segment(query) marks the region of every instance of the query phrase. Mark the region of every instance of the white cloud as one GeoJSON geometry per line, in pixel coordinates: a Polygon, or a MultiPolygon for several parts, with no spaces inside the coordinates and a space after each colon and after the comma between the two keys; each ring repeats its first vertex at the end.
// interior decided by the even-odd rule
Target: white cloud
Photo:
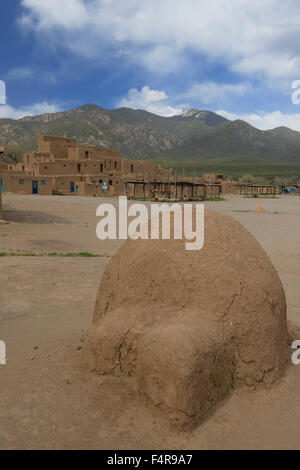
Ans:
{"type": "Polygon", "coordinates": [[[147,86],[144,86],[140,91],[136,89],[132,89],[128,91],[127,95],[118,102],[117,107],[126,107],[136,109],[140,109],[145,110],[154,114],[165,116],[171,116],[179,114],[186,108],[180,107],[182,106],[177,107],[171,106],[168,102],[168,95],[163,91],[155,90],[151,89],[147,86]]]}
{"type": "Polygon", "coordinates": [[[40,70],[30,67],[17,67],[9,70],[5,76],[6,81],[13,80],[13,81],[20,80],[20,81],[27,80],[35,80],[52,84],[56,83],[56,75],[60,72],[56,70],[54,71],[40,70]]]}
{"type": "Polygon", "coordinates": [[[197,103],[204,105],[216,103],[222,100],[223,102],[233,96],[231,95],[241,96],[245,94],[249,88],[248,83],[232,84],[217,84],[213,82],[202,82],[194,85],[190,88],[176,96],[176,102],[185,103],[174,105],[168,96],[165,91],[150,89],[150,86],[143,86],[140,91],[134,88],[128,91],[127,95],[120,100],[116,105],[120,107],[126,107],[136,109],[143,109],[158,115],[165,116],[170,116],[177,115],[187,109],[192,107],[188,102],[197,103]]]}
{"type": "Polygon", "coordinates": [[[152,72],[162,74],[168,73],[180,69],[183,65],[186,62],[184,58],[176,49],[169,46],[162,45],[158,45],[147,52],[142,51],[142,52],[136,56],[139,57],[140,61],[146,68],[152,72]]]}
{"type": "Polygon", "coordinates": [[[300,113],[290,114],[285,114],[278,110],[268,113],[266,113],[240,114],[231,113],[224,110],[220,110],[215,112],[221,115],[228,119],[233,120],[240,119],[245,121],[257,128],[263,130],[271,129],[282,126],[288,127],[296,131],[300,131],[300,113]]]}
{"type": "Polygon", "coordinates": [[[11,80],[22,80],[26,79],[31,78],[34,76],[34,72],[32,68],[28,67],[17,67],[12,69],[7,73],[6,78],[6,79],[11,80]]]}
{"type": "Polygon", "coordinates": [[[263,74],[270,79],[291,78],[300,78],[300,12],[298,0],[250,0],[200,0],[149,0],[141,2],[140,0],[54,0],[21,0],[25,11],[19,22],[25,27],[34,29],[39,34],[48,34],[49,42],[65,47],[81,55],[102,59],[103,51],[109,48],[116,52],[124,47],[131,52],[129,60],[133,60],[158,73],[172,72],[186,66],[189,51],[207,59],[211,62],[222,62],[233,71],[250,74],[263,74]]]}
{"type": "Polygon", "coordinates": [[[41,30],[45,29],[49,29],[53,27],[69,29],[70,30],[78,29],[87,25],[89,21],[89,13],[87,7],[82,0],[56,0],[22,0],[22,5],[27,9],[27,13],[22,16],[20,21],[24,26],[33,25],[41,30]]]}
{"type": "Polygon", "coordinates": [[[180,97],[182,99],[192,100],[194,102],[201,103],[205,105],[228,99],[234,96],[242,96],[246,94],[249,90],[251,86],[247,83],[228,84],[211,82],[204,82],[196,84],[181,94],[180,97]]]}
{"type": "Polygon", "coordinates": [[[5,118],[18,119],[22,118],[26,116],[32,116],[47,113],[54,113],[62,110],[61,109],[60,106],[55,104],[50,104],[46,102],[36,103],[30,106],[18,108],[15,108],[9,105],[0,105],[0,118],[5,118]]]}

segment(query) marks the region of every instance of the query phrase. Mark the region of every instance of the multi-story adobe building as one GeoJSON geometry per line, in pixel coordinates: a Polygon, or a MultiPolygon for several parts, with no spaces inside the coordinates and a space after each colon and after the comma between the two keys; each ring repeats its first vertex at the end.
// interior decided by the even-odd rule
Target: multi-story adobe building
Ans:
{"type": "Polygon", "coordinates": [[[75,139],[62,137],[41,136],[37,137],[37,152],[24,152],[22,163],[10,163],[2,170],[1,181],[2,192],[14,192],[24,194],[38,194],[42,195],[61,194],[67,194],[97,196],[110,196],[124,194],[124,183],[126,179],[133,179],[143,181],[149,179],[156,181],[166,180],[172,176],[172,170],[164,168],[151,162],[121,159],[120,150],[114,149],[79,145],[75,139]]]}
{"type": "MultiPolygon", "coordinates": [[[[2,218],[2,199],[3,185],[3,181],[1,173],[2,173],[3,169],[6,169],[6,165],[4,165],[0,163],[0,180],[1,184],[0,193],[0,221],[2,218]]],[[[5,148],[4,146],[0,146],[0,157],[1,157],[5,150],[5,148]]]]}

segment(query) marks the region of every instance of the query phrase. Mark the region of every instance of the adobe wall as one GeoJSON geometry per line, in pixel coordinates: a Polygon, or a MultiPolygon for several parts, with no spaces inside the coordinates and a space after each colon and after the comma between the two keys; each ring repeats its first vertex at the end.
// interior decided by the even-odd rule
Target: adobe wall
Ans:
{"type": "Polygon", "coordinates": [[[53,154],[57,158],[68,158],[67,149],[70,146],[76,144],[76,139],[59,137],[43,136],[38,136],[37,140],[38,152],[41,153],[49,153],[53,154]]]}
{"type": "MultiPolygon", "coordinates": [[[[2,191],[0,186],[0,221],[2,218],[2,191]]],[[[1,182],[1,178],[2,176],[0,171],[0,173],[0,180],[1,182]]]]}
{"type": "Polygon", "coordinates": [[[60,160],[52,162],[48,162],[38,163],[36,166],[38,175],[53,175],[51,176],[60,175],[67,175],[74,174],[74,176],[77,172],[77,163],[75,162],[70,161],[66,159],[62,159],[64,160],[60,160]]]}
{"type": "MultiPolygon", "coordinates": [[[[3,168],[5,171],[7,168],[7,164],[1,163],[0,164],[0,184],[2,181],[2,177],[3,179],[2,173],[3,168]]],[[[2,218],[2,184],[0,186],[0,221],[2,218]]],[[[5,150],[5,148],[4,146],[0,146],[0,155],[1,157],[5,150]]]]}
{"type": "Polygon", "coordinates": [[[46,153],[32,152],[25,152],[23,155],[23,163],[26,164],[33,164],[39,162],[52,161],[56,160],[55,159],[53,154],[46,153]]]}
{"type": "Polygon", "coordinates": [[[76,188],[76,184],[81,181],[81,177],[79,176],[72,175],[64,176],[66,175],[63,175],[59,176],[54,176],[52,179],[52,185],[53,191],[69,193],[71,193],[71,182],[75,183],[74,184],[74,193],[75,195],[76,188]]]}
{"type": "Polygon", "coordinates": [[[24,178],[27,175],[20,171],[18,172],[14,172],[13,175],[10,171],[6,170],[2,170],[2,174],[1,177],[3,181],[3,192],[13,192],[11,185],[11,177],[15,176],[20,178],[24,178]]]}
{"type": "Polygon", "coordinates": [[[105,148],[85,146],[81,145],[73,146],[67,148],[68,158],[72,160],[83,160],[87,159],[98,160],[116,160],[116,161],[120,160],[120,150],[116,149],[105,148]]]}
{"type": "Polygon", "coordinates": [[[48,153],[46,149],[48,145],[53,144],[57,144],[66,146],[69,145],[75,145],[77,144],[77,140],[75,138],[61,137],[42,135],[41,135],[37,137],[37,142],[38,152],[42,152],[41,153],[45,152],[48,153]]]}
{"type": "Polygon", "coordinates": [[[154,163],[141,160],[127,160],[123,159],[125,160],[121,160],[121,171],[127,176],[133,178],[137,176],[144,176],[145,180],[149,178],[154,179],[164,178],[167,179],[172,176],[172,170],[164,168],[154,163]]]}
{"type": "Polygon", "coordinates": [[[84,181],[76,183],[76,187],[75,191],[77,195],[94,196],[118,196],[124,194],[124,184],[121,178],[111,178],[106,176],[100,175],[100,177],[89,177],[84,181]],[[103,190],[103,181],[107,181],[107,191],[103,190]]]}
{"type": "Polygon", "coordinates": [[[12,192],[22,194],[32,194],[32,182],[33,180],[38,182],[38,195],[52,195],[52,179],[43,177],[35,177],[24,175],[20,175],[18,176],[14,175],[6,176],[4,189],[8,192],[12,192]]]}
{"type": "Polygon", "coordinates": [[[224,181],[221,183],[222,189],[222,194],[234,194],[239,193],[239,186],[237,183],[228,181],[224,181]]]}

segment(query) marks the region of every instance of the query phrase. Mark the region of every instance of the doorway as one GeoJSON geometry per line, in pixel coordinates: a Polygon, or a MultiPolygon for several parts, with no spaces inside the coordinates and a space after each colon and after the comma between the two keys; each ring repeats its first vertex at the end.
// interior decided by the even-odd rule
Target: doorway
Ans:
{"type": "Polygon", "coordinates": [[[32,183],[32,194],[38,194],[38,182],[37,180],[33,180],[32,183]]]}

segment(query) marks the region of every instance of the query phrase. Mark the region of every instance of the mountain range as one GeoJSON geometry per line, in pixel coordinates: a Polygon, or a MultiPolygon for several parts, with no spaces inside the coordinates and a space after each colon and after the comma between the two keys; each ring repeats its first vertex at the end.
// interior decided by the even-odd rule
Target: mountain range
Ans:
{"type": "Polygon", "coordinates": [[[211,111],[191,109],[177,116],[163,117],[145,111],[126,108],[107,110],[91,103],[68,111],[25,117],[19,120],[7,119],[0,119],[0,143],[6,145],[18,145],[29,151],[36,149],[36,137],[41,134],[74,137],[82,144],[119,148],[123,157],[133,159],[143,159],[157,161],[180,172],[184,166],[185,174],[200,174],[206,171],[222,171],[233,176],[249,173],[268,176],[281,175],[300,175],[300,133],[284,127],[263,131],[256,128],[241,120],[231,121],[211,111]]]}

